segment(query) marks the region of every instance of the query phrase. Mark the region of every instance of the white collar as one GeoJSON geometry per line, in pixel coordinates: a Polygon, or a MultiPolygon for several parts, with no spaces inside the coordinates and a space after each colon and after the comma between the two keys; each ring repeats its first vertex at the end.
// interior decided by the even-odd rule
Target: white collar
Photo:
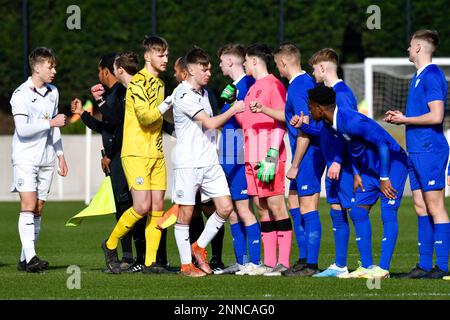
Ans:
{"type": "Polygon", "coordinates": [[[417,70],[416,75],[416,77],[419,76],[422,71],[427,67],[432,64],[434,63],[429,63],[427,64],[421,68],[417,70]]]}
{"type": "Polygon", "coordinates": [[[246,75],[245,73],[243,74],[238,78],[234,81],[233,82],[234,86],[235,85],[241,81],[246,75]]]}
{"type": "Polygon", "coordinates": [[[336,85],[340,82],[344,81],[342,79],[338,79],[338,80],[334,82],[331,86],[331,88],[334,88],[335,86],[336,85]]]}
{"type": "Polygon", "coordinates": [[[33,91],[37,93],[42,96],[45,96],[48,92],[52,91],[49,85],[45,83],[44,84],[41,88],[36,88],[36,87],[32,80],[32,78],[33,77],[29,76],[26,82],[28,87],[33,91]]]}
{"type": "Polygon", "coordinates": [[[306,73],[306,71],[302,70],[302,71],[296,74],[289,80],[289,84],[291,84],[296,77],[297,79],[297,77],[306,73]]]}
{"type": "Polygon", "coordinates": [[[336,105],[333,116],[333,127],[337,132],[337,118],[338,106],[336,105]]]}

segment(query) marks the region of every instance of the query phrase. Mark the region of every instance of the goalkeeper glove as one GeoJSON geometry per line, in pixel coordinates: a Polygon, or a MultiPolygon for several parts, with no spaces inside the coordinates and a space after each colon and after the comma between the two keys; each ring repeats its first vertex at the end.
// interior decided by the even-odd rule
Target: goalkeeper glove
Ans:
{"type": "Polygon", "coordinates": [[[274,149],[275,148],[270,148],[266,157],[264,160],[259,162],[255,167],[256,170],[258,170],[257,177],[260,181],[268,183],[274,180],[277,161],[278,161],[278,150],[274,149]]]}
{"type": "Polygon", "coordinates": [[[237,89],[235,85],[233,84],[228,84],[223,90],[220,96],[225,102],[231,106],[237,99],[237,89]]]}

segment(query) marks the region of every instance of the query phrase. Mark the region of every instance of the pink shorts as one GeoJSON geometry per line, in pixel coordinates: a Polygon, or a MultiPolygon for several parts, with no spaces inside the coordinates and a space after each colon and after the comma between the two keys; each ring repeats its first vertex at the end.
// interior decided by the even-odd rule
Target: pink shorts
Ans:
{"type": "Polygon", "coordinates": [[[253,169],[258,164],[245,162],[245,171],[247,183],[247,187],[248,195],[261,197],[261,198],[273,196],[278,195],[284,195],[285,191],[285,161],[279,161],[276,168],[275,179],[269,183],[262,182],[257,178],[257,174],[258,170],[253,169]]]}

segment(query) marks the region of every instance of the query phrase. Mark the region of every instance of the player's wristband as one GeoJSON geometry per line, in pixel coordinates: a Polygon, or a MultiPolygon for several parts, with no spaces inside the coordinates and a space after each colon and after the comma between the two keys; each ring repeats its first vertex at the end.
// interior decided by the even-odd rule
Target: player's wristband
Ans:
{"type": "Polygon", "coordinates": [[[380,177],[379,179],[383,181],[385,181],[389,180],[389,177],[380,177]]]}
{"type": "Polygon", "coordinates": [[[97,105],[99,105],[99,106],[103,104],[104,102],[105,104],[105,101],[103,97],[102,97],[97,100],[96,101],[97,105]]]}

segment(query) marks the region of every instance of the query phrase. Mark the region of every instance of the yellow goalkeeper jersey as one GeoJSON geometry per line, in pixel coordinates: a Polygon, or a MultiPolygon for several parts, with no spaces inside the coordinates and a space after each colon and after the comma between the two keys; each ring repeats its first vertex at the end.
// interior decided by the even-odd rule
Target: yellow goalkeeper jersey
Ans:
{"type": "Polygon", "coordinates": [[[150,73],[147,69],[144,68],[133,76],[127,88],[122,150],[121,157],[134,156],[149,158],[163,158],[162,130],[163,118],[157,107],[164,101],[164,82],[150,73]]]}

